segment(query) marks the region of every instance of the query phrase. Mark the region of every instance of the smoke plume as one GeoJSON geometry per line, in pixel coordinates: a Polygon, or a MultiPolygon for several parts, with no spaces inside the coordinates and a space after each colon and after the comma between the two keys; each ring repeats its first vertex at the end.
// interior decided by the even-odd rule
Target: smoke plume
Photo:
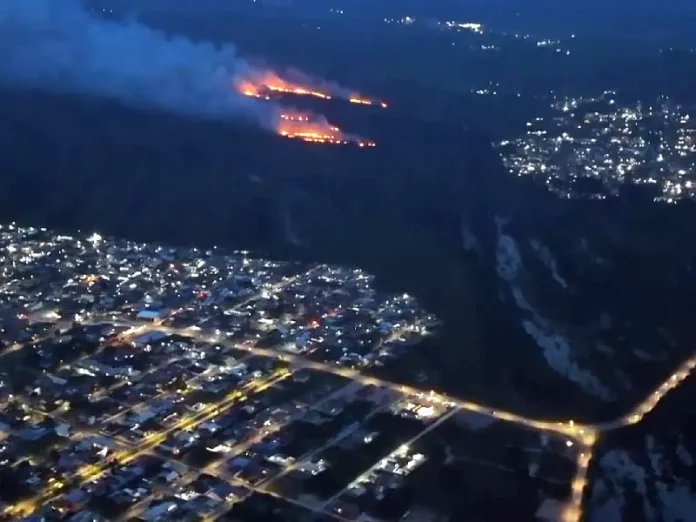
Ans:
{"type": "Polygon", "coordinates": [[[172,37],[133,21],[121,23],[105,20],[87,12],[77,0],[1,0],[0,9],[0,85],[37,89],[57,93],[77,93],[111,98],[135,107],[155,107],[183,114],[210,117],[238,117],[253,118],[268,126],[274,126],[274,107],[240,95],[230,88],[231,78],[248,68],[248,64],[238,56],[232,44],[218,47],[210,43],[198,43],[183,37],[172,37]]]}

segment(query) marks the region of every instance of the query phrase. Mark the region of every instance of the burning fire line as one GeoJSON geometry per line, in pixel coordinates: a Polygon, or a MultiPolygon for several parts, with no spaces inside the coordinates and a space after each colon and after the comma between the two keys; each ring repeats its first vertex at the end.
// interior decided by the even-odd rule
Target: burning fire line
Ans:
{"type": "MultiPolygon", "coordinates": [[[[306,142],[342,145],[353,143],[360,147],[376,147],[376,142],[344,133],[337,127],[330,124],[322,119],[312,118],[308,115],[297,113],[282,113],[276,128],[279,135],[291,139],[298,139],[306,142]]],[[[310,96],[326,100],[332,99],[332,94],[286,81],[271,72],[267,72],[252,79],[235,79],[233,86],[238,92],[246,96],[271,101],[273,94],[288,94],[300,96],[310,96]]],[[[355,94],[339,96],[354,104],[387,107],[385,102],[368,99],[355,94]]]]}
{"type": "Polygon", "coordinates": [[[280,115],[280,121],[277,128],[278,134],[289,139],[298,139],[306,142],[315,143],[321,143],[339,145],[346,145],[350,143],[354,143],[361,147],[375,147],[376,143],[372,141],[343,133],[339,127],[330,124],[324,121],[313,121],[309,116],[302,114],[289,114],[285,113],[280,115]]]}
{"type": "Polygon", "coordinates": [[[275,93],[284,94],[291,94],[301,96],[311,96],[327,100],[333,98],[328,94],[320,91],[289,83],[271,75],[267,75],[255,82],[250,80],[246,80],[238,81],[235,86],[238,92],[246,96],[269,100],[271,94],[275,93]]]}
{"type": "Polygon", "coordinates": [[[281,94],[288,94],[300,96],[310,96],[327,100],[331,100],[334,96],[342,98],[354,104],[376,106],[378,105],[383,108],[389,107],[385,102],[362,97],[356,94],[344,95],[333,94],[301,85],[286,81],[273,73],[266,73],[253,80],[251,79],[241,79],[236,81],[235,88],[242,94],[246,96],[269,100],[272,93],[281,94]]]}
{"type": "Polygon", "coordinates": [[[309,90],[301,87],[293,87],[289,88],[276,86],[266,86],[267,89],[273,92],[276,92],[289,94],[314,96],[315,97],[328,100],[331,99],[331,96],[322,92],[309,90]]]}
{"type": "Polygon", "coordinates": [[[347,99],[350,103],[363,105],[375,105],[379,104],[383,109],[388,107],[387,103],[380,101],[379,102],[372,100],[353,96],[347,99]]]}

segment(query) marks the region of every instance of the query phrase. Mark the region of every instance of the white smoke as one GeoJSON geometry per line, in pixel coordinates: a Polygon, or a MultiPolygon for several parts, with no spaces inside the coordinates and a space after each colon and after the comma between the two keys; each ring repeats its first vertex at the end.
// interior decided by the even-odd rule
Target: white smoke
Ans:
{"type": "Polygon", "coordinates": [[[87,94],[112,98],[135,107],[152,106],[179,113],[209,117],[248,116],[270,124],[274,107],[264,106],[233,91],[230,82],[235,74],[249,65],[238,56],[233,45],[218,47],[210,43],[197,43],[183,37],[172,37],[136,22],[121,23],[104,20],[87,12],[77,0],[0,0],[0,85],[38,89],[51,92],[87,94]]]}

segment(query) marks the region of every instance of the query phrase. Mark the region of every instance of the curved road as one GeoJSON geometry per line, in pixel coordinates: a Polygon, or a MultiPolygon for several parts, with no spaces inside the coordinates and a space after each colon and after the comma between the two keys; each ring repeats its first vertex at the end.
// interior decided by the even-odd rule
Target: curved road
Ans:
{"type": "MultiPolygon", "coordinates": [[[[252,344],[233,343],[220,337],[201,333],[199,329],[166,327],[159,323],[144,324],[138,321],[114,321],[109,318],[91,320],[92,324],[107,322],[132,328],[138,333],[154,330],[233,347],[261,357],[280,359],[288,363],[295,369],[303,368],[337,375],[351,380],[362,385],[380,387],[403,395],[426,396],[429,401],[439,402],[455,410],[467,410],[500,420],[522,425],[537,431],[548,432],[566,437],[569,446],[577,445],[576,474],[571,483],[571,493],[561,517],[562,522],[578,522],[582,516],[582,503],[584,490],[587,484],[587,473],[591,460],[595,441],[601,433],[638,423],[653,409],[667,393],[681,384],[696,366],[696,353],[683,362],[661,385],[624,416],[609,422],[583,425],[571,421],[551,421],[535,419],[493,408],[470,401],[456,399],[432,390],[423,390],[410,386],[395,383],[361,373],[356,370],[325,362],[313,361],[301,356],[258,347],[252,344]]],[[[185,419],[191,424],[215,414],[221,406],[227,406],[245,396],[237,391],[228,397],[224,405],[215,405],[193,418],[185,419]]],[[[152,437],[136,451],[126,452],[124,461],[129,462],[138,455],[146,453],[160,441],[167,437],[164,433],[152,437]]],[[[33,511],[52,497],[53,492],[48,492],[14,507],[18,511],[33,511]]],[[[105,470],[97,465],[89,475],[99,476],[105,470]]],[[[270,382],[287,377],[289,372],[273,376],[270,382]]],[[[444,415],[435,425],[439,425],[448,415],[444,415]]],[[[404,332],[396,331],[391,336],[397,336],[404,332]]]]}

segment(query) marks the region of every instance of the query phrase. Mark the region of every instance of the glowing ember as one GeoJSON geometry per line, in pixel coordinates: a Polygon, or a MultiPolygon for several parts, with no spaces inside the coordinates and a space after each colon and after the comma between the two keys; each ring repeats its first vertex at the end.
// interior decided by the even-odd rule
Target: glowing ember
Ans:
{"type": "Polygon", "coordinates": [[[330,124],[323,119],[313,118],[307,115],[298,113],[284,113],[280,115],[280,120],[277,127],[278,134],[289,139],[298,139],[307,142],[340,145],[346,145],[350,143],[355,143],[360,147],[374,147],[377,143],[343,133],[339,127],[330,124]]]}
{"type": "Polygon", "coordinates": [[[387,103],[380,101],[373,100],[366,98],[362,98],[356,95],[353,95],[347,99],[350,103],[364,105],[380,105],[383,109],[388,107],[387,103]]]}
{"type": "Polygon", "coordinates": [[[285,93],[299,95],[305,95],[312,96],[324,99],[331,99],[331,96],[322,92],[309,90],[301,87],[288,87],[280,86],[270,85],[266,86],[269,91],[276,92],[285,93]]]}
{"type": "Polygon", "coordinates": [[[249,97],[253,97],[261,99],[270,100],[270,97],[266,94],[262,94],[259,90],[256,85],[251,82],[247,81],[243,81],[236,84],[236,89],[242,94],[249,97]]]}
{"type": "Polygon", "coordinates": [[[273,93],[292,94],[300,96],[311,96],[328,100],[332,98],[329,94],[321,91],[286,81],[271,72],[267,72],[257,76],[253,79],[248,79],[238,80],[235,86],[238,92],[247,96],[268,99],[268,93],[273,93]]]}
{"type": "MultiPolygon", "coordinates": [[[[309,121],[309,117],[308,116],[289,114],[281,114],[280,118],[287,121],[307,122],[309,121]]],[[[338,130],[338,128],[334,126],[333,130],[338,130]]]]}
{"type": "MultiPolygon", "coordinates": [[[[274,73],[269,71],[253,73],[246,78],[236,78],[233,83],[233,88],[241,94],[250,97],[269,100],[273,94],[289,94],[301,96],[310,96],[326,100],[331,100],[333,95],[346,99],[351,103],[365,105],[379,105],[383,108],[387,107],[386,103],[362,97],[356,94],[348,95],[344,92],[338,93],[333,91],[341,91],[340,87],[335,87],[330,94],[316,87],[303,86],[283,79],[274,73]]],[[[346,134],[337,127],[330,124],[323,118],[313,118],[308,115],[295,112],[286,112],[279,115],[279,120],[276,126],[276,130],[280,136],[315,143],[323,143],[344,145],[354,143],[361,147],[376,147],[375,142],[351,135],[346,134]]]]}
{"type": "Polygon", "coordinates": [[[255,74],[247,78],[235,80],[235,87],[237,91],[246,96],[266,99],[270,99],[269,94],[275,93],[280,94],[290,94],[300,96],[310,96],[326,100],[330,100],[333,96],[346,99],[351,103],[365,105],[379,105],[383,108],[387,108],[387,103],[362,97],[357,94],[347,94],[337,87],[333,88],[331,93],[317,87],[312,87],[285,80],[281,78],[273,72],[269,71],[255,74]]]}

